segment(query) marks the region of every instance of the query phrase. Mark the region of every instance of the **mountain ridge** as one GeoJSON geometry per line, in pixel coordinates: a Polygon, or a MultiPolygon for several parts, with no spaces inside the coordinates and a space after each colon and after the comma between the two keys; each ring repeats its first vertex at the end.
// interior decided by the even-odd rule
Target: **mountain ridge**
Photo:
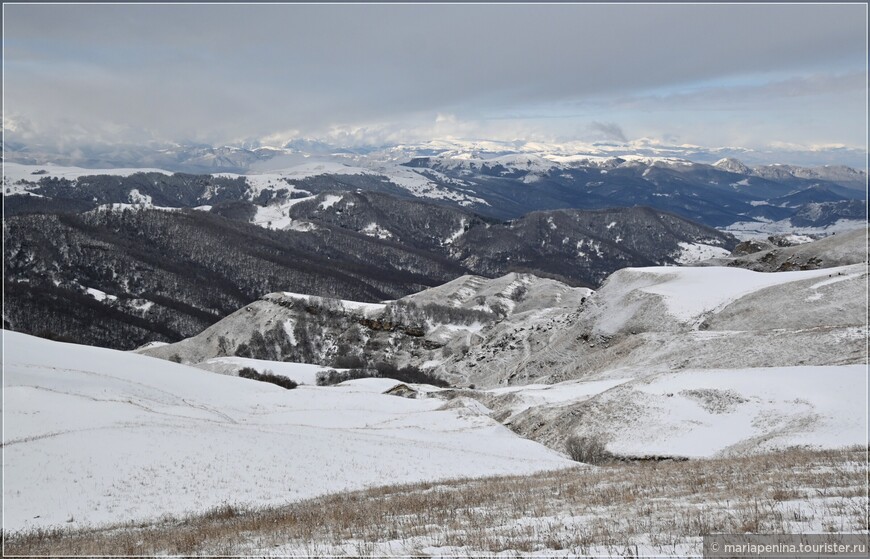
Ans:
{"type": "Polygon", "coordinates": [[[866,256],[850,249],[852,239],[836,239],[837,243],[819,241],[818,251],[845,250],[843,260],[833,259],[826,263],[833,268],[767,273],[727,267],[662,267],[624,268],[611,275],[595,293],[522,273],[493,279],[465,276],[438,287],[378,305],[323,301],[290,294],[273,294],[217,324],[201,336],[177,344],[140,350],[165,359],[177,354],[184,361],[195,362],[224,355],[283,360],[305,360],[329,367],[333,358],[347,353],[365,363],[397,359],[397,365],[426,365],[447,378],[486,387],[537,382],[559,382],[572,379],[599,380],[620,370],[666,371],[686,368],[745,367],[851,364],[863,354],[860,331],[865,325],[861,302],[865,302],[866,256]],[[292,345],[301,339],[301,329],[287,346],[282,340],[288,319],[297,329],[301,322],[315,321],[314,331],[332,331],[325,339],[312,340],[322,349],[302,357],[292,353],[292,345]],[[236,352],[256,332],[274,330],[274,340],[255,344],[267,353],[236,352]],[[458,314],[453,329],[465,332],[455,338],[439,324],[451,324],[449,310],[475,311],[458,314]],[[271,354],[271,347],[287,347],[287,353],[271,354]],[[364,348],[376,337],[373,354],[364,348]]]}
{"type": "Polygon", "coordinates": [[[150,209],[140,206],[110,207],[78,214],[33,214],[8,217],[4,222],[5,304],[4,324],[13,329],[36,334],[72,337],[76,341],[129,349],[151,340],[172,341],[188,337],[269,292],[288,291],[374,302],[398,298],[470,273],[496,277],[512,271],[533,271],[579,285],[595,286],[607,273],[629,264],[676,263],[690,246],[713,246],[725,254],[737,244],[734,238],[677,217],[641,209],[617,209],[606,212],[555,212],[505,224],[483,219],[465,210],[378,194],[353,192],[321,195],[292,208],[294,229],[270,229],[207,211],[150,209]]]}
{"type": "Polygon", "coordinates": [[[750,169],[736,160],[710,165],[666,157],[544,157],[514,154],[478,159],[458,154],[383,161],[342,157],[299,161],[286,168],[256,174],[238,175],[223,172],[210,175],[172,174],[147,168],[142,175],[125,170],[97,170],[6,164],[4,186],[8,214],[46,210],[66,199],[70,208],[92,209],[102,204],[123,203],[178,207],[199,207],[224,201],[251,202],[265,213],[278,211],[300,197],[336,190],[362,190],[435,201],[498,219],[512,219],[533,211],[571,208],[588,209],[642,205],[677,214],[720,229],[741,222],[763,223],[797,218],[793,227],[812,227],[815,223],[808,208],[815,204],[825,204],[831,216],[818,223],[823,227],[840,218],[858,220],[864,215],[855,204],[865,199],[866,173],[842,167],[803,169],[783,165],[750,169]]]}

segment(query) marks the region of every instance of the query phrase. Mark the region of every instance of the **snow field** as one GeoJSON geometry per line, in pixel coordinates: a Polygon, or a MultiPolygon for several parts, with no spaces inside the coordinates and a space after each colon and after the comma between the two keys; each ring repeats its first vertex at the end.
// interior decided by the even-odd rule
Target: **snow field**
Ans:
{"type": "Polygon", "coordinates": [[[753,454],[796,447],[819,449],[835,449],[868,443],[866,399],[866,364],[837,366],[761,367],[741,369],[691,369],[638,376],[635,371],[614,371],[607,380],[569,381],[551,385],[530,385],[491,389],[485,392],[497,398],[487,403],[519,432],[561,450],[568,435],[601,438],[610,453],[630,457],[670,456],[698,458],[753,454]]]}
{"type": "Polygon", "coordinates": [[[652,310],[642,308],[644,304],[655,303],[648,295],[658,296],[660,302],[672,320],[684,327],[697,326],[697,321],[706,313],[717,313],[736,301],[767,288],[844,273],[846,275],[856,274],[861,265],[813,270],[788,272],[766,273],[737,268],[716,266],[702,267],[663,267],[625,268],[614,273],[596,293],[595,302],[597,306],[597,328],[603,333],[613,333],[622,330],[630,321],[643,320],[644,313],[649,314],[652,310]]]}
{"type": "Polygon", "coordinates": [[[594,420],[609,439],[608,450],[630,456],[660,455],[665,456],[706,457],[784,449],[789,447],[832,448],[867,444],[866,365],[843,366],[777,367],[740,370],[688,370],[636,379],[598,397],[595,401],[600,413],[594,420]]]}
{"type": "Polygon", "coordinates": [[[169,175],[174,173],[165,170],[153,168],[129,168],[95,169],[51,164],[37,165],[31,165],[8,162],[4,162],[3,169],[4,187],[11,186],[20,181],[38,182],[41,178],[50,177],[73,180],[83,176],[108,175],[121,176],[128,176],[138,173],[158,173],[169,175]],[[47,171],[40,174],[33,174],[40,171],[47,171]]]}
{"type": "Polygon", "coordinates": [[[554,451],[518,436],[476,410],[464,406],[448,408],[438,399],[409,399],[382,394],[361,382],[338,388],[301,386],[289,391],[273,385],[214,373],[136,354],[56,342],[4,331],[5,356],[4,417],[4,530],[14,530],[44,526],[77,526],[147,519],[202,511],[228,502],[248,506],[277,505],[324,494],[380,485],[452,478],[525,473],[568,467],[574,464],[554,451]]]}
{"type": "Polygon", "coordinates": [[[255,369],[258,373],[262,374],[268,371],[276,375],[286,377],[298,383],[312,386],[316,385],[316,374],[326,368],[319,365],[274,361],[237,357],[217,357],[192,365],[196,368],[221,374],[234,375],[242,368],[249,367],[255,369]]]}

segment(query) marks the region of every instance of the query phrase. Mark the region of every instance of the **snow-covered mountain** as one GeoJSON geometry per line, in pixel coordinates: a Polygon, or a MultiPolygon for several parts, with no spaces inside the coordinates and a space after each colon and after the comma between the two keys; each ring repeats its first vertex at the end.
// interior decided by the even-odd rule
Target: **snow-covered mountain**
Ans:
{"type": "Polygon", "coordinates": [[[592,291],[585,288],[572,288],[557,281],[535,277],[529,274],[509,274],[500,278],[488,279],[477,276],[464,276],[441,286],[380,304],[320,298],[291,293],[273,293],[241,309],[195,336],[176,343],[142,348],[137,351],[147,355],[194,364],[221,357],[237,356],[278,361],[306,362],[329,366],[351,359],[371,365],[381,362],[389,362],[402,366],[440,363],[445,355],[464,351],[482,339],[480,333],[489,326],[515,314],[549,312],[552,307],[579,307],[592,291]]]}
{"type": "Polygon", "coordinates": [[[632,156],[685,159],[701,163],[712,163],[727,158],[746,161],[750,166],[769,165],[778,161],[814,161],[816,166],[863,165],[864,155],[860,148],[839,147],[828,150],[792,148],[780,148],[767,151],[734,146],[716,147],[669,143],[650,138],[640,138],[624,142],[604,141],[542,141],[444,138],[408,143],[373,145],[351,145],[313,137],[298,137],[282,143],[254,140],[223,146],[192,143],[173,143],[145,145],[114,144],[98,146],[78,145],[75,150],[60,152],[19,142],[7,142],[5,152],[7,161],[30,164],[54,163],[90,167],[134,167],[143,165],[167,168],[173,171],[201,173],[213,171],[220,167],[227,171],[240,172],[264,166],[274,166],[273,159],[284,160],[291,156],[337,156],[343,158],[406,161],[412,158],[450,154],[470,154],[484,159],[506,155],[531,155],[541,157],[582,157],[601,158],[632,156]]]}
{"type": "MultiPolygon", "coordinates": [[[[262,209],[258,223],[285,223],[276,217],[285,212],[295,197],[332,191],[357,189],[427,199],[472,210],[480,214],[501,219],[514,218],[533,210],[648,206],[716,227],[731,227],[735,231],[774,231],[772,222],[782,227],[823,229],[841,220],[840,229],[865,218],[864,206],[866,173],[841,166],[809,168],[781,165],[749,166],[730,156],[710,165],[664,152],[644,150],[616,155],[606,150],[568,151],[566,146],[435,143],[361,152],[334,150],[308,142],[294,148],[257,148],[249,153],[241,148],[210,149],[197,156],[199,173],[213,173],[196,179],[201,183],[214,182],[217,186],[191,197],[175,194],[173,186],[180,180],[160,170],[160,161],[142,159],[143,176],[130,177],[130,169],[85,168],[9,163],[4,166],[4,188],[10,213],[52,210],[59,206],[78,211],[106,204],[146,203],[148,195],[154,204],[172,207],[199,207],[229,200],[250,202],[262,209]],[[246,189],[220,193],[219,182],[243,182],[246,189]],[[109,175],[126,176],[124,180],[83,178],[109,175]],[[813,217],[812,203],[825,207],[818,217],[813,217]],[[236,164],[239,157],[250,159],[250,166],[236,164]]],[[[176,171],[180,167],[170,163],[162,168],[176,171]]]]}
{"type": "Polygon", "coordinates": [[[663,267],[622,269],[611,276],[586,302],[582,310],[568,307],[551,313],[546,320],[530,323],[509,319],[492,326],[482,342],[463,355],[453,355],[434,370],[454,373],[480,386],[602,378],[625,375],[619,370],[661,372],[691,368],[732,368],[860,363],[863,359],[866,330],[866,264],[806,271],[763,273],[728,267],[668,268],[663,267]]]}
{"type": "Polygon", "coordinates": [[[713,166],[726,171],[739,174],[747,175],[752,173],[751,169],[740,161],[734,158],[723,158],[713,164],[713,166]]]}
{"type": "Polygon", "coordinates": [[[817,167],[803,167],[791,165],[767,165],[765,166],[757,166],[752,169],[752,173],[760,177],[771,176],[786,178],[790,175],[797,178],[815,180],[830,181],[857,189],[866,188],[867,174],[846,166],[838,165],[828,165],[817,167]]]}

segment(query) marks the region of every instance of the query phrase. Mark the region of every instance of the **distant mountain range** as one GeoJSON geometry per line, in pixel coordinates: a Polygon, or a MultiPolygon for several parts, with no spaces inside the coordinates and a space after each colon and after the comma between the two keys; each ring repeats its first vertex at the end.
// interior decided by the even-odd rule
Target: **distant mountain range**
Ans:
{"type": "Polygon", "coordinates": [[[421,198],[471,210],[480,215],[502,220],[520,217],[530,211],[645,206],[672,213],[743,236],[784,232],[795,227],[818,233],[833,226],[853,228],[865,221],[866,173],[843,166],[808,168],[780,165],[750,167],[731,157],[707,165],[673,157],[572,155],[515,153],[495,155],[490,152],[446,150],[434,155],[408,155],[430,150],[401,150],[375,154],[321,153],[309,144],[310,154],[267,148],[206,150],[201,155],[219,168],[287,163],[288,167],[253,173],[174,174],[154,168],[90,169],[6,163],[4,173],[6,214],[52,211],[82,211],[113,203],[138,204],[180,208],[244,202],[258,206],[251,220],[277,229],[291,224],[285,220],[266,218],[287,216],[288,208],[302,198],[322,193],[354,190],[380,192],[407,198],[421,198]]]}
{"type": "Polygon", "coordinates": [[[318,138],[301,137],[283,142],[265,144],[256,139],[229,145],[212,145],[194,142],[171,142],[144,144],[75,144],[74,149],[24,143],[7,134],[4,152],[4,161],[26,164],[44,164],[51,162],[61,165],[100,168],[158,167],[175,172],[199,173],[226,172],[242,173],[286,167],[287,161],[305,157],[334,157],[354,161],[406,161],[412,158],[450,154],[464,154],[484,159],[515,155],[533,155],[544,158],[577,156],[610,157],[632,156],[680,159],[711,164],[724,158],[733,158],[747,162],[750,167],[774,163],[797,162],[812,166],[864,165],[865,150],[843,146],[781,147],[766,149],[753,149],[735,146],[715,147],[669,143],[649,138],[620,141],[502,141],[498,140],[445,138],[411,143],[386,143],[379,145],[348,145],[318,138]]]}

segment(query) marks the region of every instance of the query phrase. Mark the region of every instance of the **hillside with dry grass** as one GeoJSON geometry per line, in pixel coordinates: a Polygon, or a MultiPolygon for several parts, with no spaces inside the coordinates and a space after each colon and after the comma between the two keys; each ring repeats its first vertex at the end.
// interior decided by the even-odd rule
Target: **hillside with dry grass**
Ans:
{"type": "Polygon", "coordinates": [[[754,456],[678,462],[616,462],[595,467],[585,466],[532,475],[468,479],[390,486],[322,497],[282,507],[250,509],[229,503],[198,515],[77,530],[35,530],[7,535],[5,553],[15,555],[224,555],[343,556],[416,555],[480,556],[498,553],[507,556],[674,556],[699,555],[703,535],[718,533],[867,533],[867,448],[856,447],[835,451],[791,450],[754,456]]]}

